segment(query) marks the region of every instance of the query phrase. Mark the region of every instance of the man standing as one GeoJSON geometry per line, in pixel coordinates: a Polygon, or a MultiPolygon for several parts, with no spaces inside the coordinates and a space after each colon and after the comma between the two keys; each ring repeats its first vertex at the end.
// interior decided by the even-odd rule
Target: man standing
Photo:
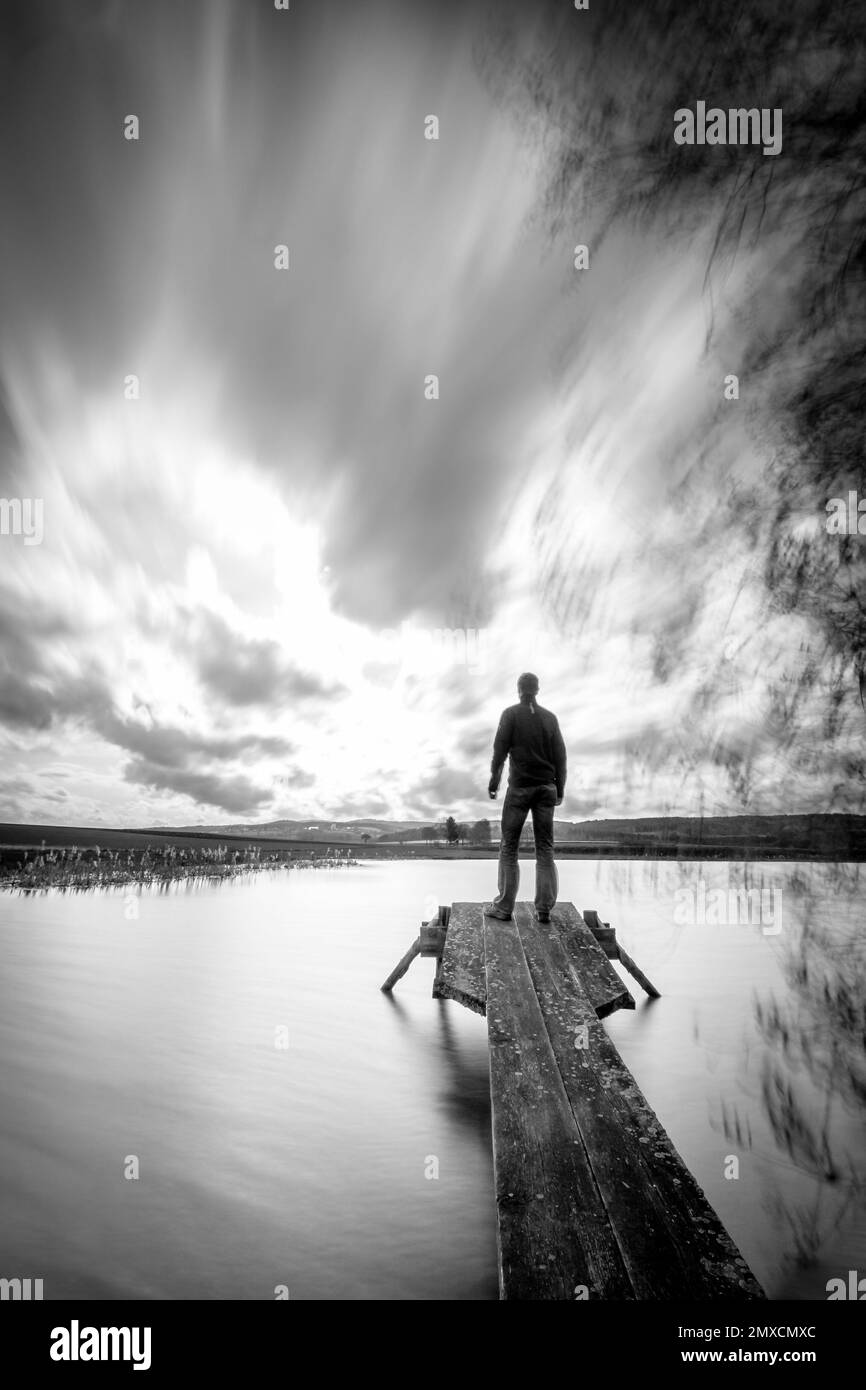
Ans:
{"type": "Polygon", "coordinates": [[[536,703],[539,681],[533,673],[523,673],[518,680],[519,703],[508,708],[502,714],[495,738],[489,789],[490,799],[496,798],[506,756],[510,756],[508,787],[503,807],[498,874],[498,893],[487,915],[502,920],[511,919],[519,883],[518,845],[527,815],[531,810],[535,843],[536,869],[535,916],[539,922],[548,922],[558,894],[558,877],[553,855],[554,808],[562,803],[566,778],[566,749],[556,716],[536,703]]]}

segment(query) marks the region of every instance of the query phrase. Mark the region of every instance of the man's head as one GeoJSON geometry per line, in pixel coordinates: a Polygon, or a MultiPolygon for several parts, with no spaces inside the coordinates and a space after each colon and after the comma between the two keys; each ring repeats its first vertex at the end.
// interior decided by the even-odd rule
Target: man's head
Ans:
{"type": "Polygon", "coordinates": [[[518,695],[521,700],[534,702],[539,690],[539,682],[537,676],[530,672],[525,672],[519,676],[517,684],[518,695]]]}

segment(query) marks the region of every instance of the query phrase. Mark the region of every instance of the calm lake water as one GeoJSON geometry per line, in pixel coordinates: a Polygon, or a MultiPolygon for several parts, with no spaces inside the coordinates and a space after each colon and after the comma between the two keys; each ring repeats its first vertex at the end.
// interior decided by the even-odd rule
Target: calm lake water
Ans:
{"type": "MultiPolygon", "coordinates": [[[[378,987],[415,936],[426,901],[489,900],[495,875],[494,862],[376,861],[354,869],[268,873],[220,885],[142,892],[132,921],[125,892],[0,897],[0,1276],[44,1278],[46,1298],[270,1299],[285,1284],[292,1299],[496,1299],[497,1291],[485,1021],[457,1005],[430,999],[434,961],[416,961],[389,999],[378,987]],[[139,1180],[123,1176],[134,1154],[139,1180]]],[[[768,1121],[760,1076],[777,1049],[758,1030],[754,1001],[774,996],[805,1015],[784,968],[805,923],[820,919],[836,942],[861,940],[858,866],[583,861],[562,864],[560,897],[599,910],[664,996],[651,1005],[633,984],[638,1008],[607,1019],[606,1026],[684,1158],[770,1296],[824,1300],[826,1279],[866,1265],[866,1222],[843,1166],[864,1171],[864,1117],[813,1085],[805,1068],[790,1076],[808,1116],[828,1116],[840,1174],[832,1183],[807,1174],[768,1121]],[[782,890],[780,932],[760,926],[677,922],[677,889],[740,885],[747,882],[782,890]],[[792,1265],[793,1231],[816,1223],[822,1242],[816,1262],[803,1269],[792,1265]],[[739,1160],[739,1177],[725,1178],[731,1155],[739,1160]]],[[[532,897],[535,873],[527,861],[520,896],[532,897]]]]}

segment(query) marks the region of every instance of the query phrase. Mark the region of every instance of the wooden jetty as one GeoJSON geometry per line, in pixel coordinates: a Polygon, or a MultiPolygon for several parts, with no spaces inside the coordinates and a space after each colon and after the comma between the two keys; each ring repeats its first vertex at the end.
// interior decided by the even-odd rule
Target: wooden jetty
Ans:
{"type": "Polygon", "coordinates": [[[571,903],[558,903],[549,924],[538,923],[530,903],[518,903],[509,922],[484,915],[485,904],[461,902],[439,909],[381,988],[389,992],[417,956],[436,958],[433,997],[454,1000],[487,1017],[501,1299],[627,1299],[654,1300],[760,1299],[764,1294],[608,1037],[601,1020],[618,1008],[635,1008],[635,1000],[610,962],[618,960],[652,998],[660,995],[594,911],[577,912],[571,903]]]}

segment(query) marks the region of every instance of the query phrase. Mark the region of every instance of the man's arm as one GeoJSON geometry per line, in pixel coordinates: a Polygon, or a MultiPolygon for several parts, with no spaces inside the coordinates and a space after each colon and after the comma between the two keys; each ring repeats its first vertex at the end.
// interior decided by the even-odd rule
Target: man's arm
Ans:
{"type": "Polygon", "coordinates": [[[560,803],[564,796],[567,774],[567,757],[565,743],[559,727],[558,720],[554,719],[554,728],[553,747],[557,795],[560,803]]]}
{"type": "Polygon", "coordinates": [[[490,779],[488,790],[491,797],[495,797],[498,790],[504,763],[510,750],[512,739],[512,721],[510,713],[507,709],[502,713],[497,731],[495,736],[490,779]]]}

